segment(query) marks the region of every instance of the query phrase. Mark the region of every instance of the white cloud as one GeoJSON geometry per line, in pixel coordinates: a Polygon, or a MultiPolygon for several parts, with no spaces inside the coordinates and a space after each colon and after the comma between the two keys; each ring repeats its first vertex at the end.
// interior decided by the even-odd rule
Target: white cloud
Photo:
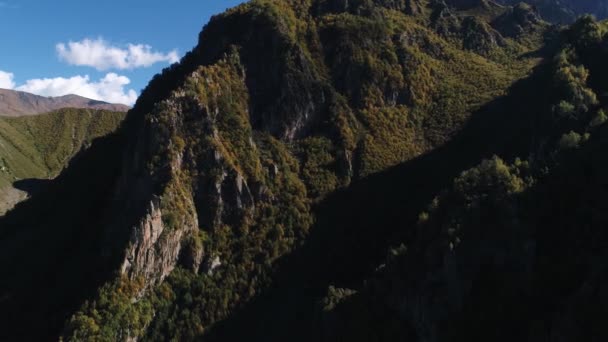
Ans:
{"type": "Polygon", "coordinates": [[[15,84],[13,80],[14,76],[12,73],[7,72],[0,70],[0,88],[9,89],[10,89],[14,88],[15,84]]]}
{"type": "Polygon", "coordinates": [[[87,39],[77,42],[59,43],[55,46],[60,59],[72,65],[95,67],[98,70],[121,69],[119,70],[147,67],[159,62],[174,63],[180,60],[176,49],[167,53],[152,51],[151,46],[142,44],[129,44],[124,48],[110,45],[100,38],[95,40],[87,39]]]}
{"type": "Polygon", "coordinates": [[[82,76],[76,76],[69,78],[65,78],[59,77],[55,78],[33,79],[26,81],[26,83],[16,88],[18,90],[32,93],[43,96],[61,96],[71,94],[78,95],[92,99],[113,103],[119,103],[129,105],[133,105],[138,97],[137,93],[132,89],[124,89],[130,83],[130,79],[125,76],[118,75],[114,73],[108,73],[100,80],[96,82],[92,82],[88,75],[82,76]]]}

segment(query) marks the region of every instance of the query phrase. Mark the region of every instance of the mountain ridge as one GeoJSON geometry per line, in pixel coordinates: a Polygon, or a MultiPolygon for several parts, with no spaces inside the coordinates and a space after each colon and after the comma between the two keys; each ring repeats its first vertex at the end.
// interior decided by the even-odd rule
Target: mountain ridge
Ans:
{"type": "Polygon", "coordinates": [[[21,91],[6,89],[0,89],[0,116],[21,116],[41,114],[64,108],[81,108],[105,110],[121,112],[125,112],[129,110],[129,106],[121,104],[113,104],[102,101],[94,100],[72,94],[55,97],[45,97],[21,91]]]}
{"type": "MultiPolygon", "coordinates": [[[[608,17],[608,1],[604,0],[526,0],[525,2],[535,6],[536,9],[545,20],[558,24],[570,24],[576,20],[579,17],[587,14],[596,16],[600,20],[608,17]]],[[[520,0],[496,0],[496,2],[509,5],[515,5],[521,2],[520,0]]]]}

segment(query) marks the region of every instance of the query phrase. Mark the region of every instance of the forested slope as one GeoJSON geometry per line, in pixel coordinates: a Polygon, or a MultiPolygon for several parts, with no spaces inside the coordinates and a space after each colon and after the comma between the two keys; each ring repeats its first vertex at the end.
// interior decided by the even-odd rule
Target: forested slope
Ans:
{"type": "Polygon", "coordinates": [[[55,177],[67,164],[72,156],[88,145],[94,139],[104,135],[116,129],[124,117],[124,113],[99,110],[77,109],[63,109],[52,113],[23,117],[0,117],[0,214],[2,214],[27,195],[27,190],[34,190],[26,180],[31,179],[49,179],[55,177]],[[20,190],[13,185],[20,182],[24,188],[20,190]]]}
{"type": "Polygon", "coordinates": [[[94,141],[48,188],[0,219],[0,266],[9,274],[0,287],[0,319],[8,323],[0,336],[10,339],[121,340],[329,340],[489,340],[584,338],[598,336],[603,305],[578,307],[576,298],[597,302],[603,272],[595,256],[603,256],[602,158],[592,157],[603,145],[606,98],[606,25],[586,17],[561,32],[549,26],[529,6],[505,7],[482,0],[457,9],[435,1],[260,0],[246,3],[212,19],[199,36],[199,44],[180,62],[154,77],[116,134],[94,141]],[[583,206],[572,193],[582,186],[597,205],[583,206]],[[583,234],[576,233],[576,218],[586,216],[584,210],[593,212],[583,234]],[[547,219],[550,212],[559,209],[563,216],[547,219]]]}

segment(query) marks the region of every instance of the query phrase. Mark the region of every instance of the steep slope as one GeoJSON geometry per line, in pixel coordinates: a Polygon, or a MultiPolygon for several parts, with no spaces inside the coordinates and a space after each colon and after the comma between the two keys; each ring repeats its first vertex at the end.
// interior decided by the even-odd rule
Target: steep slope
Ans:
{"type": "Polygon", "coordinates": [[[19,116],[41,114],[65,108],[81,108],[122,112],[126,112],[130,107],[120,104],[113,104],[101,101],[94,100],[75,95],[69,95],[57,97],[44,97],[24,92],[5,89],[0,89],[0,116],[19,116]]]}
{"type": "MultiPolygon", "coordinates": [[[[345,260],[329,273],[333,280],[317,309],[318,316],[306,323],[317,327],[308,340],[396,340],[455,341],[488,340],[498,341],[529,340],[567,341],[576,340],[605,341],[607,297],[605,289],[606,271],[602,261],[606,259],[606,173],[608,165],[603,152],[607,146],[606,110],[608,101],[604,94],[608,88],[604,80],[608,70],[602,62],[608,55],[604,45],[607,39],[605,25],[586,17],[562,34],[560,50],[552,61],[522,85],[524,93],[536,89],[535,97],[527,98],[513,89],[514,101],[526,100],[524,112],[533,113],[530,155],[515,151],[511,143],[507,153],[493,145],[488,150],[513,160],[513,156],[526,156],[526,160],[507,163],[495,156],[454,177],[435,198],[429,198],[427,209],[411,210],[412,200],[408,199],[396,204],[393,212],[382,207],[380,213],[395,216],[387,221],[392,224],[407,223],[418,226],[409,239],[397,238],[372,276],[359,286],[335,276],[336,271],[348,264],[345,260]]],[[[251,328],[247,336],[254,339],[264,336],[253,328],[264,321],[254,317],[265,311],[254,308],[253,312],[220,329],[216,334],[219,340],[235,340],[243,335],[230,333],[244,327],[251,328]]],[[[413,176],[411,167],[404,166],[393,172],[394,192],[386,191],[381,194],[396,201],[406,188],[396,176],[413,176]]],[[[418,162],[431,169],[451,167],[451,161],[441,161],[442,151],[418,162]]],[[[371,184],[361,192],[381,186],[382,182],[370,180],[371,184]]],[[[456,138],[446,148],[449,155],[459,143],[456,138]]],[[[484,142],[497,142],[490,131],[484,142]]],[[[457,159],[467,158],[461,149],[457,159]]],[[[296,330],[299,325],[295,324],[287,329],[296,330]]],[[[503,127],[495,132],[506,133],[503,127]]],[[[416,189],[428,189],[428,185],[416,189]]]]}
{"type": "Polygon", "coordinates": [[[500,100],[517,80],[526,77],[540,60],[538,52],[548,25],[531,15],[514,24],[509,7],[484,6],[455,10],[442,3],[426,1],[275,1],[252,1],[213,18],[200,35],[198,46],[181,61],[153,79],[117,133],[93,143],[44,191],[0,219],[0,267],[8,272],[7,280],[0,285],[0,320],[9,324],[0,334],[5,339],[53,339],[63,330],[65,340],[193,339],[231,336],[222,328],[252,311],[264,328],[274,319],[286,324],[270,330],[267,339],[286,340],[286,329],[313,321],[314,308],[331,282],[362,286],[396,236],[410,236],[399,224],[412,221],[396,216],[400,196],[412,196],[412,212],[462,170],[474,165],[494,149],[526,150],[530,144],[528,112],[516,105],[530,93],[521,91],[503,108],[500,100]],[[492,113],[500,108],[513,110],[519,120],[509,121],[508,113],[499,110],[499,122],[492,113]],[[516,148],[507,143],[515,132],[522,138],[516,148]],[[88,169],[94,170],[96,179],[81,176],[88,169]]]}
{"type": "Polygon", "coordinates": [[[56,176],[67,164],[70,159],[84,147],[88,146],[92,140],[109,133],[116,129],[124,117],[124,113],[84,109],[63,109],[58,111],[41,115],[22,117],[0,117],[0,215],[26,197],[28,191],[35,191],[35,179],[49,179],[56,176]]]}

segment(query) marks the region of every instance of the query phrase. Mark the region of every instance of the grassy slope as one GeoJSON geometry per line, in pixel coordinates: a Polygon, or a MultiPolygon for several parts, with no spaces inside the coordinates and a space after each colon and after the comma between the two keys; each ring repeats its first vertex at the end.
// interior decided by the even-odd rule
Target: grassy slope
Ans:
{"type": "Polygon", "coordinates": [[[55,112],[35,116],[14,118],[0,117],[0,214],[9,209],[18,201],[25,197],[25,193],[19,191],[12,186],[15,181],[32,178],[40,178],[47,179],[56,176],[73,156],[84,146],[88,145],[95,138],[106,134],[116,129],[124,117],[124,113],[78,109],[63,109],[55,112]]]}

